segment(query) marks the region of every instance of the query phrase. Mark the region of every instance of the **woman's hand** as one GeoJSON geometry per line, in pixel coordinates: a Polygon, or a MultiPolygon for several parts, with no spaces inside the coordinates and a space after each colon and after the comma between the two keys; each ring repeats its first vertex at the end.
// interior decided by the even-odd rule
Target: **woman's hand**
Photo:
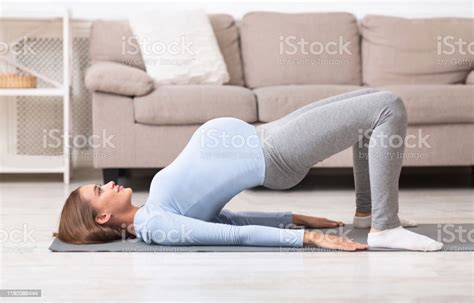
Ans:
{"type": "Polygon", "coordinates": [[[293,214],[292,217],[292,223],[298,225],[303,225],[308,227],[317,228],[326,227],[324,228],[333,227],[344,226],[344,223],[340,221],[335,221],[324,218],[308,216],[303,215],[293,214]]]}
{"type": "Polygon", "coordinates": [[[306,244],[315,245],[323,248],[334,249],[338,249],[348,251],[365,250],[368,248],[368,244],[363,244],[341,237],[335,235],[325,234],[321,232],[317,231],[304,231],[304,243],[306,244]]]}

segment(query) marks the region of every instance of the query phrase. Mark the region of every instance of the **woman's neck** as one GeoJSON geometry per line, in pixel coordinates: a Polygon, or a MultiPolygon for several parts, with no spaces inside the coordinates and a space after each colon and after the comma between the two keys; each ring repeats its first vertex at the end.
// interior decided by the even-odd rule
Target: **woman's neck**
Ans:
{"type": "MultiPolygon", "coordinates": [[[[116,219],[117,222],[121,222],[125,224],[126,225],[125,227],[127,231],[135,235],[134,223],[134,219],[135,215],[139,208],[132,205],[128,210],[120,214],[116,219]]],[[[124,227],[125,226],[121,226],[122,227],[124,227]]]]}

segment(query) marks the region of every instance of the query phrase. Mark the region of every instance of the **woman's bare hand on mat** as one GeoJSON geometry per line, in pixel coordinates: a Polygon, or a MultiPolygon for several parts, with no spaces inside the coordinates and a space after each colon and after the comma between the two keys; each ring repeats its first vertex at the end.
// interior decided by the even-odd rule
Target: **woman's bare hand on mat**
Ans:
{"type": "Polygon", "coordinates": [[[322,232],[316,231],[305,231],[304,236],[304,243],[306,244],[315,245],[319,247],[331,249],[338,249],[347,251],[366,250],[369,245],[356,242],[352,240],[338,236],[329,234],[326,234],[322,232]]]}
{"type": "Polygon", "coordinates": [[[328,228],[333,227],[344,226],[344,223],[340,221],[336,221],[330,220],[326,218],[317,217],[302,215],[297,214],[293,214],[292,217],[292,223],[298,225],[302,225],[314,228],[322,228],[320,227],[328,228]]]}

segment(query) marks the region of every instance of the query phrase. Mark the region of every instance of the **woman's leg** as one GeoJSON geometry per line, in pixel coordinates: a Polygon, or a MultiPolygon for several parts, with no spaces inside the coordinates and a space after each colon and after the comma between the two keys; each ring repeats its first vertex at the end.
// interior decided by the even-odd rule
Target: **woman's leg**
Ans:
{"type": "MultiPolygon", "coordinates": [[[[403,157],[407,118],[405,108],[401,99],[389,92],[381,91],[340,100],[315,107],[292,116],[283,123],[257,128],[263,144],[266,166],[264,186],[276,189],[283,189],[292,187],[301,181],[313,165],[363,140],[365,132],[370,133],[370,145],[368,149],[368,165],[372,203],[372,227],[381,230],[389,230],[400,226],[398,215],[398,181],[403,157]]],[[[423,237],[432,242],[416,240],[422,249],[432,244],[433,240],[423,237]]],[[[416,245],[412,240],[406,248],[411,249],[416,245]]]]}
{"type": "MultiPolygon", "coordinates": [[[[356,197],[356,211],[371,213],[371,204],[370,187],[368,165],[368,150],[367,148],[368,138],[364,136],[362,144],[357,143],[353,145],[353,164],[354,178],[356,197]]],[[[372,88],[365,88],[357,90],[323,99],[309,104],[298,109],[277,120],[258,126],[259,130],[267,131],[281,127],[298,116],[314,108],[338,101],[345,100],[350,98],[379,92],[379,90],[372,88]]]]}
{"type": "Polygon", "coordinates": [[[259,126],[260,127],[278,127],[283,125],[287,122],[299,115],[308,111],[314,108],[337,101],[343,100],[358,96],[365,95],[381,91],[374,88],[364,88],[360,89],[322,99],[311,103],[299,108],[276,120],[259,126]]]}
{"type": "MultiPolygon", "coordinates": [[[[365,216],[355,217],[354,218],[353,226],[357,228],[369,228],[371,225],[371,200],[368,159],[368,151],[369,137],[365,135],[362,140],[353,145],[352,151],[353,155],[353,170],[356,199],[356,213],[365,213],[365,216]]],[[[381,91],[374,88],[364,88],[358,90],[352,91],[313,102],[294,111],[277,120],[265,124],[265,128],[271,128],[280,127],[297,116],[319,106],[338,101],[369,94],[381,91]]],[[[417,226],[416,222],[402,218],[400,218],[401,226],[417,226]]]]}
{"type": "MultiPolygon", "coordinates": [[[[364,136],[363,140],[353,145],[352,151],[353,155],[353,171],[355,188],[356,202],[356,212],[360,216],[354,216],[353,226],[356,228],[367,228],[371,227],[371,200],[370,185],[368,165],[368,146],[369,140],[368,136],[364,136]]],[[[379,92],[380,90],[372,88],[364,88],[323,99],[318,101],[313,102],[294,111],[279,119],[266,124],[265,127],[269,128],[280,127],[297,116],[314,108],[320,106],[330,103],[351,98],[354,97],[379,92]]],[[[414,221],[400,218],[401,226],[415,226],[418,224],[414,221]]]]}
{"type": "Polygon", "coordinates": [[[404,148],[403,142],[396,146],[385,146],[386,142],[381,142],[386,137],[397,136],[403,141],[406,130],[406,112],[402,101],[396,96],[389,92],[381,91],[356,96],[317,106],[292,117],[283,124],[276,124],[270,127],[257,127],[262,140],[265,157],[268,162],[264,186],[276,189],[283,189],[293,187],[301,181],[315,164],[349,147],[353,146],[364,138],[365,132],[370,131],[375,142],[369,150],[369,164],[370,182],[372,183],[371,198],[377,202],[378,206],[374,205],[373,218],[374,227],[384,229],[400,226],[397,214],[398,210],[398,181],[404,148]]]}

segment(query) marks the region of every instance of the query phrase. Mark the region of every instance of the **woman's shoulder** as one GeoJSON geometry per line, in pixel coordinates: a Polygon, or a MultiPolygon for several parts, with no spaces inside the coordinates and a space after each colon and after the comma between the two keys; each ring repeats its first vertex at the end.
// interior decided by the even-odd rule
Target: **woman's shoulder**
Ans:
{"type": "Polygon", "coordinates": [[[161,222],[170,221],[170,219],[177,215],[172,211],[163,208],[149,200],[136,211],[134,218],[134,222],[135,226],[142,227],[146,227],[152,222],[161,222]]]}

